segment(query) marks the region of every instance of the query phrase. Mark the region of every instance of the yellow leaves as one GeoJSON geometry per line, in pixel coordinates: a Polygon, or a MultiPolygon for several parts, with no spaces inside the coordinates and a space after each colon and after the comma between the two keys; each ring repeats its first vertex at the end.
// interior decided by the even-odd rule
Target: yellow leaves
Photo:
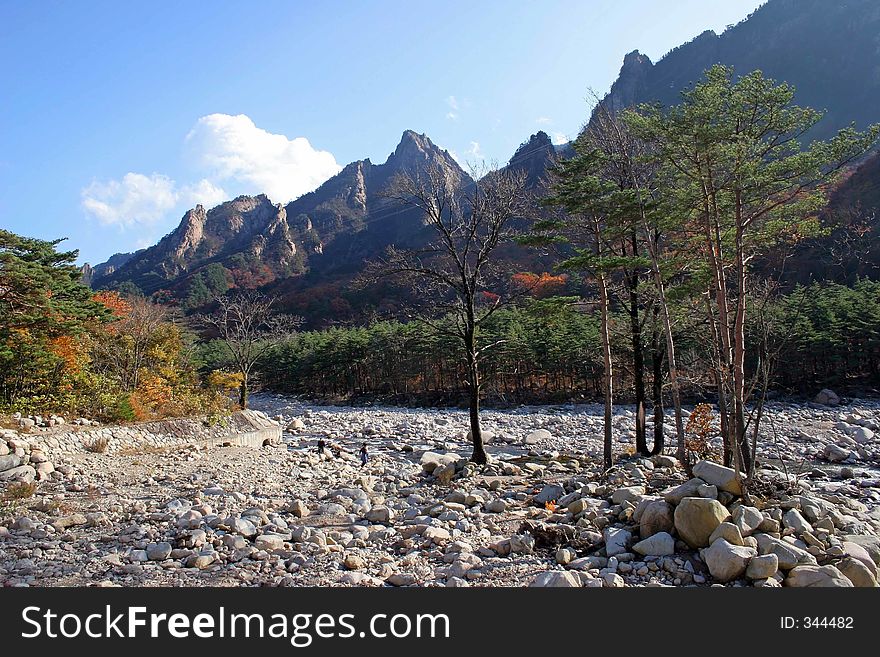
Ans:
{"type": "Polygon", "coordinates": [[[210,387],[222,391],[234,391],[238,389],[243,381],[243,375],[239,372],[233,373],[220,370],[214,370],[207,376],[207,382],[210,387]]]}

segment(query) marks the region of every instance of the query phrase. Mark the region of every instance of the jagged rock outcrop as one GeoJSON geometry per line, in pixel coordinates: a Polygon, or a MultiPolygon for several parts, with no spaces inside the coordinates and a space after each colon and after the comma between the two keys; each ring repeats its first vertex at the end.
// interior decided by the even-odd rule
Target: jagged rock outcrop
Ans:
{"type": "Polygon", "coordinates": [[[526,186],[535,191],[548,190],[550,183],[549,170],[559,161],[560,156],[547,133],[540,131],[521,144],[510,160],[506,168],[512,171],[524,172],[526,177],[526,186]]]}
{"type": "Polygon", "coordinates": [[[177,299],[189,299],[190,307],[206,302],[229,287],[257,287],[275,283],[283,294],[286,279],[312,270],[318,278],[330,276],[335,270],[352,272],[391,243],[412,243],[425,228],[416,211],[388,198],[388,187],[398,174],[423,175],[429,168],[438,168],[457,185],[471,180],[447,151],[436,146],[426,135],[407,130],[384,164],[375,165],[368,159],[353,162],[314,191],[285,205],[274,204],[264,195],[239,197],[208,210],[199,205],[185,213],[178,227],[153,246],[137,254],[120,266],[97,279],[92,272],[91,281],[106,288],[129,281],[148,294],[167,289],[177,299]],[[215,267],[206,281],[206,267],[215,267]]]}
{"type": "Polygon", "coordinates": [[[93,267],[89,263],[85,263],[81,268],[82,274],[81,282],[85,285],[90,286],[100,284],[100,280],[104,277],[112,274],[118,269],[123,266],[143,250],[130,253],[117,253],[111,256],[108,260],[93,267]]]}

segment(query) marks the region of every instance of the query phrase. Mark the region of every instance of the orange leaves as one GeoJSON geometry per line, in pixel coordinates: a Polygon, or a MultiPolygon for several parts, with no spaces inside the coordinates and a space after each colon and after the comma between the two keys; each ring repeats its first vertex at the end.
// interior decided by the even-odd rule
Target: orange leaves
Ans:
{"type": "Polygon", "coordinates": [[[547,272],[541,273],[540,275],[529,272],[520,272],[513,275],[511,280],[515,287],[525,291],[535,298],[545,298],[556,295],[563,291],[568,281],[568,277],[564,274],[558,275],[553,275],[547,272]]]}
{"type": "MultiPolygon", "coordinates": [[[[112,317],[117,321],[126,317],[132,312],[132,305],[116,292],[110,291],[98,291],[93,296],[93,300],[101,304],[111,311],[112,317]]],[[[115,331],[110,327],[107,328],[111,333],[115,331]]]]}
{"type": "Polygon", "coordinates": [[[685,445],[687,450],[695,454],[701,458],[706,458],[713,452],[709,441],[714,433],[717,433],[717,429],[713,425],[713,419],[712,407],[708,404],[702,403],[696,405],[692,413],[689,418],[686,431],[689,435],[686,440],[685,445]]]}
{"type": "Polygon", "coordinates": [[[49,344],[49,351],[63,362],[64,369],[71,373],[79,370],[89,361],[87,349],[82,340],[73,337],[69,335],[62,335],[52,339],[49,344]]]}

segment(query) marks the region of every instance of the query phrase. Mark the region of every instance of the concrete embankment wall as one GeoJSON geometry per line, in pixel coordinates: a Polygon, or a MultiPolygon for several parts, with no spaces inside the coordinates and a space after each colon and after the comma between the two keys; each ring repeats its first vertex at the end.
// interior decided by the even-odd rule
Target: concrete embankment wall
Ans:
{"type": "Polygon", "coordinates": [[[106,442],[107,453],[146,446],[159,448],[187,444],[196,444],[202,446],[217,446],[230,445],[256,447],[281,442],[282,427],[260,412],[247,410],[237,412],[229,416],[211,421],[206,418],[175,419],[120,426],[105,426],[44,434],[37,432],[20,435],[20,439],[26,440],[32,449],[40,449],[51,458],[88,451],[97,443],[106,442]]]}

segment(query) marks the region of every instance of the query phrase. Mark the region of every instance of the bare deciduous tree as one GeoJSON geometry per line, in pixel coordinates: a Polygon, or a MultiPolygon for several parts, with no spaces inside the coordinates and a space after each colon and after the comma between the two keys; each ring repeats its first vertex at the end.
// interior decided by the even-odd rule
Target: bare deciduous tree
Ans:
{"type": "Polygon", "coordinates": [[[433,237],[426,246],[418,250],[406,250],[391,246],[381,258],[369,264],[363,281],[392,277],[408,284],[423,301],[430,304],[432,312],[419,318],[440,333],[454,337],[463,348],[467,374],[466,387],[469,396],[470,430],[473,447],[472,461],[483,465],[487,460],[479,419],[481,390],[481,361],[498,343],[478,345],[479,329],[498,309],[513,299],[513,294],[498,295],[494,292],[502,290],[509,272],[498,266],[494,257],[497,247],[510,241],[516,232],[515,220],[525,217],[532,206],[530,196],[525,189],[525,174],[505,170],[491,171],[473,183],[464,183],[436,167],[418,177],[401,175],[390,186],[389,197],[422,211],[425,224],[433,230],[433,237]],[[451,318],[451,328],[443,322],[441,318],[451,318]]]}
{"type": "Polygon", "coordinates": [[[276,299],[257,292],[245,292],[232,296],[223,296],[218,299],[218,308],[213,314],[197,316],[197,321],[205,327],[214,332],[229,348],[233,362],[241,376],[239,391],[239,404],[244,410],[248,403],[250,375],[256,363],[273,347],[287,339],[302,323],[302,318],[287,314],[274,313],[276,299]]]}
{"type": "Polygon", "coordinates": [[[171,314],[166,306],[154,303],[144,298],[133,297],[125,301],[130,308],[122,318],[117,320],[110,325],[109,332],[114,338],[98,341],[95,345],[95,359],[94,366],[97,371],[117,377],[123,389],[130,392],[136,389],[140,381],[141,374],[148,361],[150,349],[161,326],[171,320],[171,314]]]}

